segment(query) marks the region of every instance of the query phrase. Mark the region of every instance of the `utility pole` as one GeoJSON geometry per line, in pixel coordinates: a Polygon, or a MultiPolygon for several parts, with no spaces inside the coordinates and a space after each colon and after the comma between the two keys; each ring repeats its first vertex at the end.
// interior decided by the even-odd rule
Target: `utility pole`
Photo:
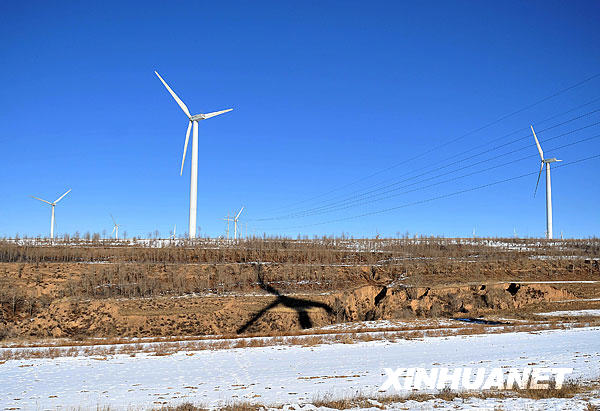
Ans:
{"type": "Polygon", "coordinates": [[[229,236],[229,222],[232,221],[229,215],[229,213],[226,218],[223,218],[223,220],[227,221],[227,231],[226,229],[227,235],[227,239],[228,241],[230,237],[229,236]]]}

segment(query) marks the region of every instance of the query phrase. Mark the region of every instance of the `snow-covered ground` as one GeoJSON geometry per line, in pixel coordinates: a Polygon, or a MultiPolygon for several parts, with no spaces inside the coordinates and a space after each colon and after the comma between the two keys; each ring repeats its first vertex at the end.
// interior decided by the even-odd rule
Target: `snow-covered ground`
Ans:
{"type": "Polygon", "coordinates": [[[587,299],[575,299],[561,300],[553,301],[554,303],[558,303],[577,302],[591,302],[600,301],[600,298],[591,298],[587,299]]]}
{"type": "Polygon", "coordinates": [[[340,323],[319,327],[318,330],[326,330],[335,331],[340,330],[347,331],[356,330],[394,328],[412,329],[423,328],[441,329],[450,326],[456,326],[456,320],[442,319],[415,319],[410,321],[398,320],[378,320],[370,321],[350,322],[340,323]]]}
{"type": "MultiPolygon", "coordinates": [[[[592,280],[555,280],[553,281],[511,281],[512,283],[519,284],[595,284],[599,282],[600,282],[600,281],[592,280]]],[[[498,282],[498,284],[502,284],[507,282],[498,282]]],[[[582,301],[580,300],[572,300],[575,301],[582,301]]]]}
{"type": "MultiPolygon", "coordinates": [[[[49,359],[10,360],[0,365],[0,408],[38,409],[80,407],[85,409],[108,405],[116,409],[131,407],[136,409],[187,402],[209,405],[230,404],[238,399],[266,404],[307,404],[316,398],[353,396],[358,393],[375,397],[386,378],[384,368],[413,367],[573,367],[571,378],[590,380],[600,378],[600,327],[583,328],[525,333],[509,333],[427,338],[410,340],[360,342],[353,344],[328,344],[313,346],[279,346],[208,351],[184,352],[163,356],[149,354],[83,357],[68,357],[49,359]]],[[[508,401],[503,408],[525,408],[527,400],[473,400],[462,403],[464,407],[478,408],[490,406],[489,401],[508,401]]],[[[584,403],[573,400],[547,400],[547,407],[584,408],[584,403]]],[[[413,405],[432,409],[434,402],[413,405]]]]}
{"type": "Polygon", "coordinates": [[[581,310],[574,310],[560,311],[556,311],[541,313],[536,313],[536,315],[543,316],[600,316],[600,309],[585,309],[581,310]]]}

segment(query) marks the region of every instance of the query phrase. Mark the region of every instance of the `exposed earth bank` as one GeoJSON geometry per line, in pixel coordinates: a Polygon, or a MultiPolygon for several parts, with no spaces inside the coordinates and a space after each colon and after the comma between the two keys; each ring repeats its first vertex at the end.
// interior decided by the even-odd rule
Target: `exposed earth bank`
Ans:
{"type": "Polygon", "coordinates": [[[69,337],[74,338],[97,337],[135,337],[256,333],[283,333],[304,328],[353,321],[439,317],[469,317],[526,310],[547,302],[568,300],[574,296],[568,291],[544,284],[495,283],[449,287],[393,287],[369,285],[346,291],[329,294],[278,295],[262,294],[251,295],[120,299],[81,301],[57,300],[31,318],[22,318],[13,323],[11,331],[13,336],[30,337],[69,337]]]}

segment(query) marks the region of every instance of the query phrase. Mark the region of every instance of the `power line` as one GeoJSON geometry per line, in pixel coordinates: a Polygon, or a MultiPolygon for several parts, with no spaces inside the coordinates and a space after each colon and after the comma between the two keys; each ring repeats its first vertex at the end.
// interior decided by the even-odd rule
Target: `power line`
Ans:
{"type": "MultiPolygon", "coordinates": [[[[321,208],[318,206],[335,200],[353,198],[356,196],[361,196],[384,189],[438,170],[443,169],[462,162],[515,143],[522,140],[532,138],[528,127],[524,127],[487,142],[471,148],[455,155],[449,157],[446,161],[448,161],[459,156],[472,151],[480,147],[489,146],[489,143],[500,140],[523,130],[528,130],[527,135],[521,137],[482,151],[478,153],[455,161],[443,166],[435,167],[431,170],[415,176],[389,184],[381,183],[368,191],[361,194],[362,190],[358,190],[345,194],[335,196],[326,200],[316,202],[313,207],[321,208]]],[[[587,116],[600,112],[600,109],[596,109],[589,112],[573,117],[544,129],[538,130],[538,135],[542,134],[554,128],[559,127],[587,116]]],[[[577,107],[536,122],[533,124],[538,124],[546,122],[552,119],[563,115],[600,100],[600,98],[596,98],[591,101],[577,107]]],[[[409,175],[419,171],[431,168],[431,166],[425,166],[404,174],[402,176],[409,175]]],[[[287,215],[294,213],[301,213],[307,210],[297,207],[289,211],[287,215]]],[[[256,221],[264,221],[270,219],[265,217],[261,219],[253,219],[256,221]]]]}
{"type": "MultiPolygon", "coordinates": [[[[476,162],[445,173],[440,174],[426,179],[375,194],[372,194],[390,188],[433,172],[447,168],[453,165],[458,164],[467,159],[470,159],[510,144],[505,144],[489,149],[477,154],[425,172],[387,185],[383,187],[371,190],[359,195],[345,197],[344,199],[322,206],[286,214],[284,215],[259,219],[255,219],[255,221],[261,221],[278,220],[291,218],[304,217],[315,214],[321,214],[324,212],[329,212],[347,208],[340,206],[344,204],[353,203],[375,197],[407,187],[457,172],[466,168],[472,167],[490,161],[500,156],[506,156],[530,148],[529,145],[503,153],[497,156],[476,162]]],[[[543,142],[547,142],[600,124],[600,122],[596,122],[591,124],[578,128],[544,140],[543,142]]],[[[511,144],[518,141],[532,137],[529,135],[512,141],[511,144]]],[[[556,127],[556,125],[540,131],[538,134],[556,127]]],[[[577,143],[589,140],[585,139],[575,143],[577,143]]],[[[562,148],[564,146],[551,149],[552,150],[562,148]]],[[[565,124],[569,121],[561,123],[565,124]]],[[[379,199],[374,201],[381,201],[379,199]]]]}
{"type": "MultiPolygon", "coordinates": [[[[480,170],[472,172],[424,186],[394,194],[378,198],[370,202],[366,199],[359,200],[328,210],[323,210],[295,217],[297,218],[308,217],[314,215],[319,215],[342,210],[369,203],[386,200],[397,196],[422,190],[453,181],[468,177],[512,164],[534,157],[539,156],[536,154],[532,154],[524,157],[480,170]]],[[[600,134],[583,139],[557,147],[546,150],[549,152],[578,144],[600,138],[600,134]]],[[[386,194],[420,183],[447,175],[460,170],[456,170],[439,175],[389,191],[381,194],[386,194]]],[[[482,163],[487,162],[488,160],[479,162],[482,163]]]]}
{"type": "MultiPolygon", "coordinates": [[[[383,201],[397,196],[422,190],[446,183],[450,182],[498,168],[534,157],[538,156],[537,154],[533,154],[514,160],[480,170],[472,172],[421,187],[378,198],[371,202],[383,201]]],[[[294,217],[300,218],[329,213],[330,212],[343,210],[367,203],[369,203],[366,199],[353,201],[354,204],[348,204],[329,210],[324,210],[294,217]]],[[[557,147],[552,148],[547,150],[547,152],[564,148],[585,142],[598,138],[600,138],[600,134],[583,139],[557,147]]],[[[382,194],[388,193],[420,183],[444,176],[460,170],[456,170],[436,176],[392,190],[382,194]]],[[[479,163],[490,161],[486,160],[479,163]]]]}
{"type": "MultiPolygon", "coordinates": [[[[461,135],[451,140],[436,146],[419,154],[401,162],[392,165],[384,169],[377,171],[346,184],[323,193],[295,203],[296,205],[305,203],[312,200],[326,196],[332,193],[353,185],[412,161],[422,157],[436,150],[456,142],[468,136],[483,130],[501,122],[511,117],[543,103],[593,80],[600,77],[600,72],[585,79],[534,102],[510,113],[502,116],[495,120],[461,135]]],[[[273,212],[283,208],[289,208],[294,206],[294,202],[286,207],[279,207],[272,210],[273,212]]]]}
{"type": "MultiPolygon", "coordinates": [[[[538,174],[538,171],[523,174],[513,177],[481,185],[474,187],[453,192],[425,199],[407,203],[401,205],[347,217],[322,222],[284,228],[285,229],[280,228],[275,230],[282,231],[293,229],[309,227],[350,220],[388,212],[416,205],[423,204],[434,201],[451,197],[470,192],[486,188],[500,184],[520,179],[526,177],[538,174]]],[[[573,165],[596,158],[600,158],[600,153],[592,156],[586,157],[572,162],[566,163],[553,167],[553,170],[559,169],[573,165]]]]}
{"type": "MultiPolygon", "coordinates": [[[[447,168],[451,166],[487,153],[493,151],[522,140],[531,138],[530,133],[526,136],[516,139],[504,144],[483,151],[465,158],[460,159],[443,166],[436,167],[430,170],[417,175],[400,180],[368,191],[360,194],[360,191],[355,192],[348,195],[335,197],[327,201],[331,201],[341,198],[343,199],[325,205],[296,211],[286,214],[286,216],[296,215],[323,208],[328,208],[333,206],[358,197],[363,197],[369,194],[389,188],[439,170],[447,168]]],[[[599,112],[600,109],[593,111],[539,131],[537,134],[541,134],[549,130],[568,123],[593,113],[599,112]]],[[[563,136],[600,124],[600,121],[592,124],[570,131],[543,141],[544,142],[550,141],[563,136]]],[[[531,147],[526,146],[503,154],[501,155],[508,155],[531,147]]],[[[426,166],[407,174],[409,174],[430,168],[429,166],[426,166]]],[[[271,219],[276,219],[280,217],[259,219],[259,221],[265,221],[271,219]]],[[[482,162],[477,162],[472,165],[480,164],[482,162]]],[[[452,156],[451,159],[457,156],[452,156]]],[[[461,168],[466,168],[467,166],[461,168]]]]}

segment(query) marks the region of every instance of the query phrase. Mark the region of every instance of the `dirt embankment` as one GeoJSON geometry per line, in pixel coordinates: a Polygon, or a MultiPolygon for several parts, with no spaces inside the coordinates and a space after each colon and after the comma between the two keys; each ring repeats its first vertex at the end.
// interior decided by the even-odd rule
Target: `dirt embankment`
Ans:
{"type": "Polygon", "coordinates": [[[451,252],[440,247],[412,256],[400,251],[359,253],[347,250],[340,254],[285,248],[269,252],[274,261],[263,263],[244,262],[236,253],[248,252],[250,257],[259,251],[242,248],[209,251],[227,253],[226,263],[170,263],[175,255],[206,259],[202,249],[191,250],[119,249],[119,262],[104,261],[117,252],[106,249],[88,249],[91,264],[79,262],[47,262],[48,253],[63,252],[63,259],[82,250],[67,248],[61,251],[51,247],[20,251],[43,253],[39,262],[0,262],[0,339],[14,337],[44,338],[49,336],[77,338],[94,337],[155,337],[160,336],[265,333],[286,333],[300,329],[349,321],[422,317],[448,317],[529,312],[546,304],[549,311],[555,308],[549,301],[600,298],[600,286],[588,282],[600,279],[600,268],[596,259],[537,259],[520,253],[497,256],[492,254],[482,258],[478,250],[458,247],[451,252]],[[579,280],[581,284],[521,284],[517,281],[539,281],[579,280]],[[150,252],[149,261],[166,260],[160,263],[127,262],[129,252],[133,261],[150,252]],[[366,256],[373,264],[364,264],[366,256]],[[509,279],[515,283],[497,283],[509,279]]]}
{"type": "Polygon", "coordinates": [[[522,285],[514,283],[470,286],[424,288],[392,288],[372,286],[362,287],[351,292],[334,297],[333,305],[343,321],[358,321],[384,319],[397,319],[421,317],[452,317],[464,315],[480,315],[523,308],[546,302],[564,300],[573,297],[569,292],[543,284],[522,285]]]}
{"type": "Polygon", "coordinates": [[[165,298],[79,301],[59,300],[53,302],[44,310],[33,317],[15,322],[12,328],[13,336],[48,337],[140,337],[182,335],[256,333],[283,333],[308,327],[320,326],[343,322],[385,319],[407,319],[419,317],[448,317],[481,315],[531,307],[544,302],[568,299],[572,297],[569,292],[542,284],[521,285],[513,283],[487,285],[426,288],[400,287],[394,288],[372,285],[360,287],[350,291],[327,295],[269,295],[222,297],[165,298]]]}

